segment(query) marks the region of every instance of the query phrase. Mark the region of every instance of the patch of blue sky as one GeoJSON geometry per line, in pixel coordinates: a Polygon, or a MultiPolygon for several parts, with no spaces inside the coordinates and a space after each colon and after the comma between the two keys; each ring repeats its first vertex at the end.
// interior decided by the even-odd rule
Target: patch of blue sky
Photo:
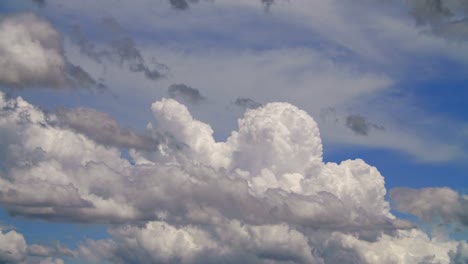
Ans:
{"type": "Polygon", "coordinates": [[[38,244],[53,245],[57,242],[69,248],[75,248],[81,242],[87,239],[104,239],[109,237],[105,225],[95,224],[82,224],[58,222],[53,222],[42,220],[25,218],[17,216],[10,216],[5,209],[0,208],[0,223],[4,226],[13,228],[24,236],[27,243],[30,244],[38,244]]]}

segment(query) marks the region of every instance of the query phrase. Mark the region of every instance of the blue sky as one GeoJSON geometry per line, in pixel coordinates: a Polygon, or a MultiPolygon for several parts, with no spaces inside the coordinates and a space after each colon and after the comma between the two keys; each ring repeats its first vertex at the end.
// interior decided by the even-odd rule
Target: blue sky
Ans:
{"type": "Polygon", "coordinates": [[[219,261],[258,263],[367,263],[415,263],[425,261],[462,264],[468,261],[467,229],[468,225],[468,6],[463,0],[401,1],[358,0],[353,2],[306,0],[275,1],[245,0],[212,0],[60,1],[4,0],[0,5],[0,84],[1,99],[0,145],[0,263],[209,263],[219,261]],[[273,230],[291,246],[283,250],[261,230],[273,230]],[[395,249],[379,253],[379,246],[395,249]],[[184,238],[175,243],[176,232],[184,238]],[[405,243],[422,245],[410,249],[405,243]],[[16,245],[15,249],[1,249],[7,245],[16,245]],[[374,260],[366,253],[376,251],[374,260]]]}

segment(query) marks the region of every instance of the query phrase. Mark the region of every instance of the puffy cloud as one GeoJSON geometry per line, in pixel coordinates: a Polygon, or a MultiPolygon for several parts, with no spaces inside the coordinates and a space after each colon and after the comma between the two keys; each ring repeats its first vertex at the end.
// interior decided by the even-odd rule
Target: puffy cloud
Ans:
{"type": "Polygon", "coordinates": [[[224,221],[210,232],[194,226],[176,227],[164,222],[149,222],[142,228],[133,226],[119,227],[111,229],[112,239],[91,241],[81,245],[78,251],[82,257],[98,263],[104,259],[113,263],[219,263],[219,261],[226,263],[275,263],[286,261],[297,263],[319,263],[317,257],[313,256],[308,240],[303,234],[285,225],[271,225],[251,226],[242,224],[237,221],[224,221]]]}
{"type": "Polygon", "coordinates": [[[0,82],[7,85],[22,87],[33,85],[44,85],[59,86],[65,83],[64,75],[66,66],[66,62],[63,56],[62,44],[60,35],[50,24],[43,20],[32,14],[23,14],[19,15],[6,16],[0,20],[0,66],[3,70],[0,74],[0,82]]]}
{"type": "Polygon", "coordinates": [[[84,70],[80,66],[69,63],[64,55],[62,39],[61,35],[47,22],[33,14],[22,14],[12,15],[3,17],[0,21],[0,66],[3,70],[0,74],[0,83],[8,86],[21,88],[43,86],[59,88],[64,86],[104,89],[105,85],[95,80],[84,70]]]}
{"type": "Polygon", "coordinates": [[[386,264],[397,263],[401,264],[422,263],[466,263],[468,260],[466,253],[461,251],[468,246],[467,242],[446,241],[442,241],[435,238],[429,238],[424,232],[415,229],[411,230],[399,230],[391,235],[383,234],[377,240],[373,242],[362,240],[353,235],[338,233],[333,233],[327,242],[327,244],[335,248],[338,244],[342,249],[348,249],[357,253],[358,261],[349,263],[379,263],[386,264]]]}
{"type": "MultiPolygon", "coordinates": [[[[38,218],[79,222],[122,223],[110,227],[110,239],[84,241],[70,256],[78,256],[98,263],[218,263],[222,260],[229,263],[396,263],[448,263],[452,260],[464,260],[466,256],[466,244],[432,239],[393,216],[385,199],[386,191],[383,178],[377,169],[360,160],[347,160],[340,163],[324,163],[322,159],[322,145],[318,128],[314,120],[306,112],[286,103],[270,103],[258,108],[248,110],[238,122],[239,127],[225,142],[217,142],[209,125],[193,118],[186,107],[173,99],[161,99],[150,106],[157,123],[148,125],[147,133],[168,136],[177,146],[162,141],[155,150],[130,150],[131,162],[123,159],[118,148],[103,145],[92,139],[91,133],[79,133],[76,128],[56,125],[53,115],[47,115],[21,98],[7,99],[2,95],[0,102],[0,136],[6,140],[0,142],[0,202],[10,213],[38,218]],[[392,250],[384,251],[390,244],[395,246],[392,250]]],[[[67,254],[54,254],[60,250],[32,245],[27,252],[42,257],[44,261],[62,261],[53,259],[67,254]]],[[[95,115],[91,119],[104,124],[109,121],[108,117],[86,109],[83,113],[95,115]]],[[[115,131],[121,126],[112,121],[115,131]]]]}
{"type": "Polygon", "coordinates": [[[197,104],[205,100],[205,97],[201,95],[200,91],[197,89],[184,84],[172,84],[172,85],[168,87],[168,93],[170,97],[177,100],[181,100],[183,103],[196,104],[197,104]]]}
{"type": "Polygon", "coordinates": [[[6,232],[0,229],[0,263],[20,263],[26,259],[27,253],[27,245],[23,235],[20,234],[13,230],[6,232]]]}
{"type": "Polygon", "coordinates": [[[385,193],[384,180],[377,170],[360,160],[348,161],[338,164],[322,162],[322,147],[317,125],[307,113],[291,105],[282,103],[272,103],[254,110],[249,110],[239,122],[239,130],[233,132],[226,142],[215,142],[210,126],[192,118],[186,107],[171,99],[164,99],[151,105],[158,126],[147,126],[150,133],[170,135],[173,141],[179,143],[177,148],[163,142],[153,151],[130,151],[135,165],[122,158],[118,149],[95,143],[105,139],[117,142],[124,139],[108,132],[106,122],[110,124],[111,130],[118,130],[119,126],[104,116],[92,111],[83,111],[93,117],[79,116],[84,112],[66,113],[66,119],[71,128],[55,125],[53,119],[20,98],[9,100],[3,99],[0,129],[2,136],[8,140],[2,143],[2,177],[0,181],[0,201],[13,213],[46,218],[80,221],[105,222],[136,221],[144,219],[159,219],[162,215],[183,222],[211,222],[209,215],[214,213],[253,223],[277,223],[285,221],[302,225],[319,226],[333,223],[345,226],[357,226],[369,223],[391,224],[393,217],[389,212],[388,204],[384,199],[385,193]],[[88,131],[82,135],[77,130],[88,131]]]}
{"type": "Polygon", "coordinates": [[[460,195],[454,190],[447,188],[426,188],[422,189],[400,188],[395,188],[390,191],[390,196],[395,203],[395,208],[402,212],[412,214],[425,221],[441,221],[460,224],[468,228],[468,197],[465,195],[460,195]]]}

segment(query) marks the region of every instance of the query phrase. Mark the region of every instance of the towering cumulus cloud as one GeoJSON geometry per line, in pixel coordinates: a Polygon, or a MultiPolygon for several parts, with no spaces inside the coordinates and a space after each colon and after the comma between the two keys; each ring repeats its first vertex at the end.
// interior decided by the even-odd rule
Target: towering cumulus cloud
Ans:
{"type": "Polygon", "coordinates": [[[94,263],[371,263],[466,263],[467,243],[431,238],[393,215],[385,198],[384,179],[377,169],[360,160],[349,160],[339,163],[323,163],[321,138],[316,122],[305,112],[287,103],[272,103],[247,111],[239,121],[239,128],[224,142],[214,141],[212,127],[193,118],[186,107],[173,99],[166,99],[153,103],[151,107],[156,123],[148,124],[146,134],[150,138],[165,134],[171,142],[161,141],[151,149],[130,149],[131,162],[122,158],[119,149],[110,145],[103,145],[88,137],[84,130],[55,125],[58,117],[53,114],[47,115],[20,98],[7,100],[3,95],[0,100],[0,134],[2,139],[0,147],[0,201],[10,213],[31,217],[47,219],[112,224],[109,239],[83,241],[73,254],[94,263]]]}

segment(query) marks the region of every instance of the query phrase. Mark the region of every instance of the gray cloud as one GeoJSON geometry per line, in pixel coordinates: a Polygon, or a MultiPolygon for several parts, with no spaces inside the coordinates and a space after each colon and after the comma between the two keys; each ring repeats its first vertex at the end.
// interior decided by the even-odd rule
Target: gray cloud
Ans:
{"type": "MultiPolygon", "coordinates": [[[[128,37],[118,39],[114,40],[110,43],[114,55],[116,55],[120,63],[128,63],[130,71],[135,72],[142,72],[149,79],[154,80],[162,78],[165,75],[156,69],[152,69],[146,64],[144,59],[140,52],[136,47],[134,40],[128,37]]],[[[162,64],[157,66],[163,66],[162,64]]]]}
{"type": "Polygon", "coordinates": [[[370,122],[364,117],[358,114],[351,114],[346,117],[346,122],[345,124],[347,128],[348,128],[356,134],[358,135],[367,136],[372,129],[384,130],[384,127],[375,124],[370,122]]]}
{"type": "MultiPolygon", "coordinates": [[[[162,73],[168,69],[165,65],[157,63],[152,67],[148,65],[140,51],[137,47],[133,39],[127,36],[125,37],[120,36],[107,43],[109,47],[100,49],[87,38],[87,37],[79,25],[72,26],[70,34],[72,43],[80,48],[80,52],[99,63],[103,63],[106,60],[113,60],[122,65],[127,65],[130,71],[144,73],[145,77],[151,80],[156,80],[164,77],[166,75],[162,73]]],[[[104,26],[113,33],[116,33],[120,35],[121,28],[115,19],[107,17],[103,21],[104,26]]]]}
{"type": "Polygon", "coordinates": [[[187,10],[189,8],[189,4],[196,3],[200,2],[198,1],[200,0],[169,0],[170,5],[174,8],[180,10],[187,10]]]}
{"type": "Polygon", "coordinates": [[[466,39],[468,36],[468,2],[461,0],[412,0],[408,2],[410,9],[410,13],[415,19],[418,24],[431,26],[433,32],[438,35],[452,39],[466,39]]]}
{"type": "Polygon", "coordinates": [[[107,87],[103,82],[95,80],[89,73],[84,70],[81,66],[72,64],[67,62],[65,74],[66,72],[66,75],[67,83],[73,87],[80,88],[94,88],[101,92],[107,90],[107,87]]]}
{"type": "Polygon", "coordinates": [[[390,190],[390,197],[395,203],[395,208],[401,212],[412,214],[425,221],[436,223],[440,221],[448,223],[453,223],[460,224],[465,227],[468,227],[468,197],[459,194],[453,190],[448,188],[427,188],[421,189],[399,188],[390,190]]]}
{"type": "Polygon", "coordinates": [[[200,103],[205,100],[205,97],[201,95],[200,91],[197,89],[184,84],[172,84],[172,85],[168,87],[168,93],[170,97],[177,100],[181,100],[183,103],[196,104],[200,103]]]}
{"type": "Polygon", "coordinates": [[[61,108],[56,114],[58,118],[60,126],[65,126],[85,135],[100,144],[126,148],[133,148],[149,150],[154,150],[158,144],[155,140],[145,136],[139,135],[135,132],[129,129],[121,127],[112,117],[104,113],[91,109],[85,108],[69,109],[61,108]]]}
{"type": "Polygon", "coordinates": [[[45,6],[46,2],[46,0],[32,0],[32,2],[39,6],[40,7],[41,7],[45,6]]]}
{"type": "Polygon", "coordinates": [[[238,97],[240,98],[236,98],[236,100],[232,103],[235,105],[245,108],[250,109],[254,109],[262,106],[262,104],[255,101],[249,98],[238,97]]]}

